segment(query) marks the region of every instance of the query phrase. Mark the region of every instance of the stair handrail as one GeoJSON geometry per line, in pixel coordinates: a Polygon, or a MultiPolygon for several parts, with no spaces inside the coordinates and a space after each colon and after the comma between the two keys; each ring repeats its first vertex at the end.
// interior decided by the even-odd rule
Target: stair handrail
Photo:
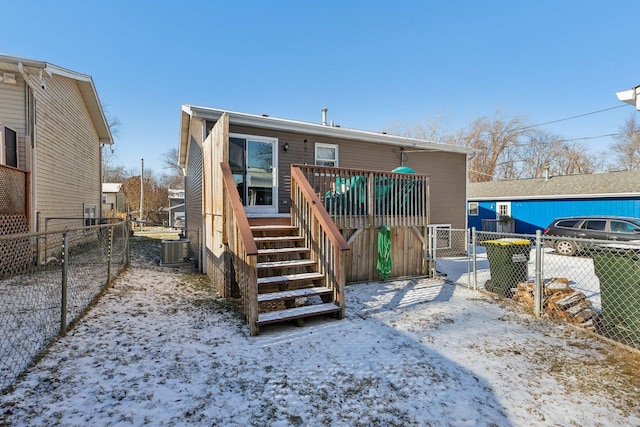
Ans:
{"type": "Polygon", "coordinates": [[[314,213],[321,225],[336,248],[337,248],[341,251],[349,250],[350,248],[348,244],[333,221],[330,216],[299,167],[295,165],[291,165],[291,173],[292,181],[295,179],[305,198],[311,205],[314,213]]]}
{"type": "Polygon", "coordinates": [[[300,233],[305,239],[305,243],[311,250],[311,259],[316,262],[319,272],[323,275],[324,285],[332,289],[334,303],[340,307],[337,318],[343,318],[345,314],[345,284],[346,280],[345,269],[345,254],[350,248],[346,241],[313,190],[307,179],[298,166],[291,164],[291,216],[292,224],[298,227],[300,233]]]}
{"type": "Polygon", "coordinates": [[[236,224],[247,254],[248,255],[257,255],[258,251],[244,208],[231,171],[230,165],[225,162],[221,162],[221,166],[225,187],[229,195],[230,202],[236,224]]]}
{"type": "Polygon", "coordinates": [[[259,331],[258,323],[258,295],[257,272],[257,260],[258,250],[238,191],[231,170],[230,165],[226,162],[220,162],[223,180],[224,216],[225,225],[223,241],[227,246],[228,254],[231,258],[229,262],[234,263],[234,268],[227,269],[225,277],[226,286],[231,286],[231,281],[235,280],[242,300],[244,317],[250,329],[251,335],[257,335],[259,331]],[[234,271],[234,277],[231,276],[234,271]]]}

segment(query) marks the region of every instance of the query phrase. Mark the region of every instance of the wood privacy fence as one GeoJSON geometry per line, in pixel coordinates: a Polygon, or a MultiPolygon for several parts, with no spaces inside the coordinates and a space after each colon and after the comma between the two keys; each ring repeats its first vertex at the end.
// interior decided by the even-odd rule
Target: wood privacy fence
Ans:
{"type": "Polygon", "coordinates": [[[402,173],[304,165],[296,165],[301,171],[338,228],[361,228],[387,226],[391,227],[426,226],[429,221],[429,175],[402,173]]]}

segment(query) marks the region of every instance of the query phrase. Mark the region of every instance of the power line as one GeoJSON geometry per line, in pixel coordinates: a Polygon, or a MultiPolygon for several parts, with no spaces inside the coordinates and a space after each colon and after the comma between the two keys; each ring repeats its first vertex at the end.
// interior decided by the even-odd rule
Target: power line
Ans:
{"type": "Polygon", "coordinates": [[[569,120],[599,113],[608,111],[619,108],[626,107],[626,105],[618,105],[618,106],[602,109],[565,118],[555,120],[538,124],[517,128],[511,129],[508,131],[515,131],[524,130],[537,127],[569,120]]]}

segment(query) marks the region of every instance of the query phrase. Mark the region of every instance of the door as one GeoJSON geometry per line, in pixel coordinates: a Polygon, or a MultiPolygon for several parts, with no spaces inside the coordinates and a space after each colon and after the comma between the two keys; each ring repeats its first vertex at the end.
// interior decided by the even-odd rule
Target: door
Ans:
{"type": "Polygon", "coordinates": [[[277,139],[272,138],[233,134],[229,138],[229,162],[234,179],[247,214],[272,214],[277,213],[277,139]]]}

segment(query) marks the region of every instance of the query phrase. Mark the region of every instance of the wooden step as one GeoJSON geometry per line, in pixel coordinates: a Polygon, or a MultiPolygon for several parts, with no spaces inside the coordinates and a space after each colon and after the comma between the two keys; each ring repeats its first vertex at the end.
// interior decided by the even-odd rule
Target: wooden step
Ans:
{"type": "Polygon", "coordinates": [[[258,255],[270,255],[291,254],[296,253],[309,252],[309,249],[305,247],[290,247],[286,248],[280,248],[258,249],[258,255]]]}
{"type": "Polygon", "coordinates": [[[314,296],[324,295],[332,293],[332,289],[327,287],[310,287],[312,288],[307,288],[292,290],[268,293],[258,295],[258,303],[269,302],[274,302],[299,298],[314,296]]]}
{"type": "Polygon", "coordinates": [[[303,240],[304,238],[300,236],[260,236],[258,237],[254,237],[254,241],[257,243],[283,242],[290,242],[288,241],[294,242],[303,240]]]}
{"type": "Polygon", "coordinates": [[[333,313],[341,311],[341,307],[332,302],[329,303],[305,306],[270,312],[260,314],[256,324],[261,325],[314,316],[333,313]]]}
{"type": "Polygon", "coordinates": [[[263,225],[291,225],[291,219],[290,215],[279,215],[275,217],[267,216],[266,217],[262,216],[257,217],[253,216],[248,217],[249,224],[252,226],[263,225]]]}
{"type": "Polygon", "coordinates": [[[275,224],[277,225],[260,225],[250,226],[251,231],[254,232],[259,232],[280,231],[297,231],[299,227],[288,225],[279,225],[275,224]]]}
{"type": "Polygon", "coordinates": [[[275,276],[258,278],[257,281],[258,286],[263,285],[267,285],[285,283],[291,282],[308,281],[318,280],[324,277],[321,273],[300,273],[298,274],[294,274],[275,276]]]}
{"type": "Polygon", "coordinates": [[[314,260],[304,259],[298,260],[287,260],[279,261],[265,262],[257,263],[257,268],[260,269],[291,268],[304,267],[316,265],[315,264],[314,260]]]}

